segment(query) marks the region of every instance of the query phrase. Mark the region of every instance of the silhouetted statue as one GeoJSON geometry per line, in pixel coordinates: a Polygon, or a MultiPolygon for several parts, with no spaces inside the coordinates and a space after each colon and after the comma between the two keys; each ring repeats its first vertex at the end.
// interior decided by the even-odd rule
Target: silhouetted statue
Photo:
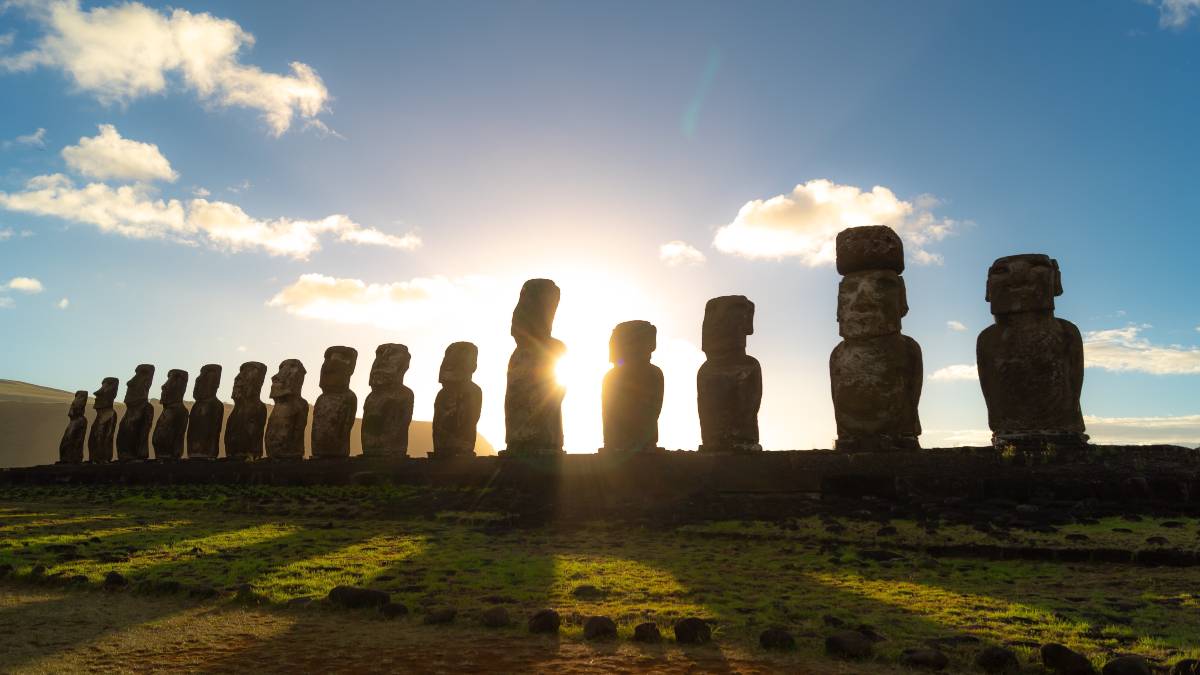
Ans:
{"type": "Polygon", "coordinates": [[[432,430],[433,436],[433,451],[429,454],[430,458],[444,459],[458,457],[473,457],[476,440],[476,432],[482,404],[482,389],[470,379],[477,368],[478,348],[470,342],[455,342],[447,347],[439,372],[439,381],[443,386],[435,398],[432,430]]]}
{"type": "Polygon", "coordinates": [[[344,458],[350,455],[350,436],[357,412],[357,397],[349,388],[350,380],[356,365],[357,351],[351,347],[333,346],[326,350],[319,383],[322,392],[314,404],[311,445],[313,458],[344,458]]]}
{"type": "Polygon", "coordinates": [[[561,405],[566,390],[556,380],[555,368],[565,349],[563,343],[551,336],[553,322],[560,297],[560,290],[553,281],[546,279],[531,279],[524,283],[512,318],[511,333],[517,344],[508,365],[505,399],[506,455],[555,455],[563,453],[563,435],[561,405]]]}
{"type": "Polygon", "coordinates": [[[846,229],[839,233],[836,240],[837,268],[844,276],[839,286],[837,317],[842,342],[833,350],[830,359],[830,376],[837,431],[836,449],[846,451],[883,451],[919,449],[918,437],[921,432],[918,409],[923,377],[922,352],[915,340],[901,334],[901,320],[908,312],[904,282],[900,274],[904,268],[903,247],[899,236],[887,226],[865,226],[846,229]]]}
{"type": "Polygon", "coordinates": [[[664,391],[664,379],[662,371],[650,362],[652,352],[656,349],[656,327],[645,321],[627,321],[617,325],[612,332],[609,345],[612,368],[604,375],[602,387],[603,452],[646,452],[662,450],[658,445],[658,420],[661,410],[664,391]]]}
{"type": "Polygon", "coordinates": [[[193,392],[194,402],[191,409],[187,435],[187,454],[189,458],[215,459],[219,456],[222,425],[224,417],[224,404],[216,398],[222,374],[222,366],[215,364],[208,364],[203,366],[195,382],[193,392]]]}
{"type": "Polygon", "coordinates": [[[746,353],[747,336],[753,334],[754,304],[743,295],[715,297],[706,303],[702,329],[702,348],[707,358],[697,372],[697,395],[702,441],[699,452],[740,453],[761,451],[757,418],[762,398],[762,379],[760,363],[746,353]]]}
{"type": "Polygon", "coordinates": [[[116,414],[113,408],[118,389],[119,379],[114,377],[107,377],[102,380],[102,386],[94,393],[95,399],[93,405],[95,416],[88,438],[88,458],[91,463],[106,463],[112,461],[114,449],[114,437],[117,424],[116,414]]]}
{"type": "Polygon", "coordinates": [[[977,339],[977,365],[980,383],[987,406],[995,446],[1039,450],[1049,446],[1079,448],[1088,443],[1080,403],[1084,371],[1083,345],[1079,330],[1074,324],[1054,316],[1054,298],[1062,293],[1061,276],[1057,261],[1041,254],[1024,254],[998,258],[989,269],[985,293],[996,322],[982,331],[977,339]]]}
{"type": "Polygon", "coordinates": [[[77,464],[83,462],[84,449],[87,427],[85,412],[88,396],[87,390],[80,390],[75,392],[74,398],[68,410],[69,421],[60,442],[59,453],[59,463],[68,464],[77,464]]]}
{"type": "Polygon", "coordinates": [[[307,371],[298,359],[288,359],[281,362],[278,372],[271,379],[270,397],[275,401],[267,424],[265,435],[265,445],[267,456],[272,459],[302,460],[305,452],[305,433],[308,421],[309,403],[301,396],[302,386],[307,371]]]}
{"type": "Polygon", "coordinates": [[[369,456],[387,456],[398,457],[407,456],[409,428],[413,413],[414,393],[402,383],[410,364],[411,356],[406,345],[394,343],[387,343],[378,345],[369,378],[370,392],[365,400],[361,436],[363,454],[369,456]]]}
{"type": "Polygon", "coordinates": [[[149,458],[149,440],[153,417],[153,407],[148,399],[155,369],[153,365],[141,364],[136,367],[134,376],[126,384],[126,393],[124,399],[126,410],[118,426],[116,441],[117,457],[119,461],[145,460],[149,458]]]}
{"type": "Polygon", "coordinates": [[[160,401],[162,408],[153,431],[153,445],[155,458],[177,460],[183,458],[185,437],[189,423],[189,412],[184,403],[184,396],[186,392],[189,375],[185,370],[173,369],[168,371],[166,379],[161,388],[160,401]]]}
{"type": "Polygon", "coordinates": [[[264,433],[267,420],[267,406],[260,400],[261,392],[267,372],[267,367],[264,363],[250,361],[242,364],[234,380],[232,394],[234,404],[224,431],[225,450],[227,458],[248,459],[257,459],[263,456],[264,433]]]}

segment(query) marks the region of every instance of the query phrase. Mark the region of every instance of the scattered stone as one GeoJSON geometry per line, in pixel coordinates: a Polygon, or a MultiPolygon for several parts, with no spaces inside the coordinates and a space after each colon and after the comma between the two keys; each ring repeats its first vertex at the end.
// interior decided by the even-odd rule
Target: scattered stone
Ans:
{"type": "Polygon", "coordinates": [[[843,631],[825,638],[825,650],[827,655],[839,658],[859,660],[870,658],[873,653],[873,642],[861,633],[854,631],[843,631]]]}
{"type": "Polygon", "coordinates": [[[985,648],[978,652],[974,660],[975,667],[990,675],[1014,675],[1020,672],[1021,667],[1019,659],[1013,650],[1000,646],[993,645],[985,648]]]}
{"type": "Polygon", "coordinates": [[[494,606],[482,612],[480,616],[481,623],[485,626],[491,628],[501,628],[508,627],[512,623],[510,615],[507,609],[502,606],[494,606]]]}
{"type": "Polygon", "coordinates": [[[688,617],[678,620],[674,625],[674,631],[676,642],[682,644],[704,644],[711,641],[711,630],[707,623],[703,620],[695,617],[688,617]]]}
{"type": "Polygon", "coordinates": [[[948,657],[940,650],[920,648],[921,649],[907,649],[903,651],[899,659],[901,664],[911,668],[940,671],[946,668],[949,663],[948,657]]]}
{"type": "Polygon", "coordinates": [[[877,631],[874,627],[868,624],[860,624],[855,630],[873,643],[883,642],[887,640],[885,636],[877,631]]]}
{"type": "Polygon", "coordinates": [[[1162,528],[1172,529],[1176,529],[1184,527],[1184,523],[1180,521],[1164,521],[1159,524],[1162,528]]]}
{"type": "Polygon", "coordinates": [[[578,599],[591,600],[603,598],[607,593],[593,585],[581,585],[572,590],[572,596],[578,599]]]}
{"type": "Polygon", "coordinates": [[[1123,655],[1115,658],[1107,662],[1102,669],[1102,675],[1151,675],[1152,671],[1148,662],[1142,657],[1138,655],[1123,655]]]}
{"type": "Polygon", "coordinates": [[[662,638],[660,630],[654,622],[645,622],[635,626],[632,639],[636,642],[654,644],[661,642],[662,638]]]}
{"type": "Polygon", "coordinates": [[[292,608],[304,608],[309,606],[314,602],[314,598],[306,596],[301,596],[289,600],[286,604],[287,607],[292,608]]]}
{"type": "Polygon", "coordinates": [[[403,604],[389,601],[378,608],[380,612],[386,619],[393,619],[407,615],[409,611],[407,607],[403,604]]]}
{"type": "Polygon", "coordinates": [[[1041,646],[1040,652],[1043,665],[1057,675],[1095,675],[1095,669],[1089,660],[1081,654],[1063,645],[1055,643],[1049,643],[1041,646]]]}
{"type": "Polygon", "coordinates": [[[545,634],[557,634],[561,623],[560,615],[554,609],[543,609],[535,613],[528,621],[528,629],[530,633],[545,634]]]}
{"type": "Polygon", "coordinates": [[[391,601],[388,593],[382,591],[343,585],[333,588],[328,595],[328,599],[331,603],[352,609],[371,607],[380,607],[387,604],[391,601]]]}
{"type": "Polygon", "coordinates": [[[1190,659],[1184,659],[1178,662],[1171,668],[1170,675],[1200,675],[1200,660],[1188,658],[1190,659]]]}
{"type": "Polygon", "coordinates": [[[793,636],[785,629],[778,627],[773,627],[765,630],[760,634],[759,643],[763,649],[772,650],[788,651],[796,648],[796,642],[793,636]]]}
{"type": "Polygon", "coordinates": [[[608,617],[602,616],[591,616],[585,622],[583,628],[583,635],[586,640],[602,640],[615,639],[617,636],[617,627],[614,621],[608,617]]]}
{"type": "Polygon", "coordinates": [[[46,566],[42,564],[37,564],[32,567],[30,571],[30,577],[40,577],[44,576],[47,570],[46,566]]]}
{"type": "Polygon", "coordinates": [[[838,617],[831,615],[824,615],[822,618],[823,623],[827,626],[838,628],[845,626],[846,622],[838,617]]]}
{"type": "Polygon", "coordinates": [[[120,573],[114,570],[106,573],[101,586],[106,589],[113,589],[122,588],[128,585],[128,580],[120,573]]]}
{"type": "Polygon", "coordinates": [[[755,306],[745,295],[714,297],[706,303],[702,327],[702,348],[706,357],[697,374],[698,409],[702,440],[699,450],[703,452],[743,453],[760,451],[758,417],[762,395],[762,371],[758,361],[746,353],[747,336],[752,335],[755,306]]]}
{"type": "Polygon", "coordinates": [[[426,613],[423,619],[423,623],[427,625],[435,625],[448,624],[453,622],[457,615],[457,610],[453,608],[439,608],[426,613]]]}
{"type": "Polygon", "coordinates": [[[1147,544],[1155,545],[1160,546],[1164,546],[1169,545],[1170,541],[1166,538],[1161,536],[1151,536],[1145,540],[1147,544]]]}

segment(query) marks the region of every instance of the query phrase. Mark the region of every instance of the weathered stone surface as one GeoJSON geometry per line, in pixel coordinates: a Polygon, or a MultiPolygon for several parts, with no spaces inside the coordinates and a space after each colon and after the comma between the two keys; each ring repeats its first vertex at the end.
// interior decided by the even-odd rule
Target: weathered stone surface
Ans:
{"type": "Polygon", "coordinates": [[[313,458],[347,458],[350,453],[350,435],[357,412],[357,397],[348,387],[357,361],[357,349],[341,346],[333,346],[326,349],[320,375],[320,387],[322,391],[314,406],[311,445],[313,458]]]}
{"type": "Polygon", "coordinates": [[[72,464],[77,464],[83,461],[87,424],[85,413],[88,396],[86,390],[75,391],[74,398],[68,410],[68,424],[61,439],[59,449],[59,463],[72,464]]]}
{"type": "Polygon", "coordinates": [[[194,384],[193,393],[194,402],[191,409],[187,433],[187,454],[189,458],[214,459],[219,456],[221,434],[224,417],[224,404],[216,398],[222,374],[222,366],[215,364],[208,364],[203,366],[194,384]]]}
{"type": "Polygon", "coordinates": [[[413,391],[402,383],[409,366],[411,358],[408,348],[404,344],[386,343],[378,346],[370,374],[369,383],[371,390],[365,401],[361,437],[363,454],[369,456],[406,456],[408,449],[408,432],[412,417],[414,398],[413,391]]]}
{"type": "Polygon", "coordinates": [[[1020,672],[1021,666],[1015,651],[1001,646],[993,645],[984,648],[977,653],[974,660],[974,664],[976,668],[991,675],[1015,675],[1020,672]]]}
{"type": "Polygon", "coordinates": [[[1178,661],[1174,664],[1170,671],[1170,675],[1200,675],[1200,659],[1189,658],[1178,661]]]}
{"type": "Polygon", "coordinates": [[[453,623],[457,616],[457,610],[453,608],[436,608],[426,613],[423,618],[423,623],[427,625],[441,625],[453,623]]]}
{"type": "Polygon", "coordinates": [[[525,282],[512,318],[511,333],[517,344],[508,365],[505,399],[506,448],[501,455],[558,455],[563,453],[563,436],[561,406],[565,391],[556,378],[555,368],[565,349],[563,343],[551,337],[552,325],[560,297],[560,289],[549,279],[532,279],[525,282]]]}
{"type": "Polygon", "coordinates": [[[1143,657],[1139,655],[1121,655],[1110,660],[1102,667],[1101,675],[1149,675],[1153,672],[1148,661],[1143,657]]]}
{"type": "Polygon", "coordinates": [[[249,459],[257,459],[263,456],[264,435],[267,419],[267,406],[260,400],[262,387],[267,373],[267,366],[263,363],[251,361],[242,364],[234,380],[232,392],[233,408],[229,415],[224,434],[226,456],[230,458],[249,459]]]}
{"type": "Polygon", "coordinates": [[[116,441],[117,459],[121,461],[144,460],[149,458],[150,453],[149,440],[153,419],[153,407],[149,401],[149,393],[155,370],[154,366],[149,364],[141,364],[136,367],[134,376],[126,383],[126,393],[124,399],[126,410],[118,426],[116,441]]]}
{"type": "Polygon", "coordinates": [[[591,616],[585,622],[583,628],[583,635],[586,640],[610,640],[617,638],[617,627],[615,623],[611,618],[604,616],[591,616]]]}
{"type": "Polygon", "coordinates": [[[839,232],[835,240],[836,260],[836,267],[839,274],[846,275],[869,270],[889,270],[901,275],[904,270],[904,257],[902,240],[890,227],[879,225],[865,226],[848,228],[839,232]]]}
{"type": "Polygon", "coordinates": [[[309,403],[300,396],[306,371],[302,363],[296,359],[288,359],[281,362],[278,372],[272,377],[270,395],[274,402],[265,431],[265,447],[268,458],[275,459],[303,459],[305,450],[304,438],[308,417],[309,403]]]}
{"type": "Polygon", "coordinates": [[[785,651],[796,649],[796,643],[794,637],[785,629],[777,627],[773,627],[765,630],[760,634],[759,643],[763,649],[785,651]]]}
{"type": "Polygon", "coordinates": [[[699,618],[693,617],[688,617],[678,620],[673,626],[676,642],[682,644],[704,644],[711,641],[711,630],[706,621],[699,618]]]}
{"type": "Polygon", "coordinates": [[[1055,643],[1049,643],[1041,646],[1040,653],[1043,664],[1048,670],[1059,675],[1095,675],[1095,668],[1085,656],[1063,645],[1055,643]]]}
{"type": "Polygon", "coordinates": [[[482,389],[470,379],[477,368],[478,348],[470,342],[455,342],[447,347],[439,372],[439,382],[443,385],[435,399],[432,427],[433,451],[429,454],[430,458],[441,459],[457,457],[473,457],[478,423],[482,408],[482,389]]]}
{"type": "Polygon", "coordinates": [[[746,338],[753,333],[754,304],[744,296],[724,296],[711,299],[706,303],[702,329],[702,349],[707,356],[697,373],[697,396],[702,442],[700,452],[740,453],[761,451],[757,418],[762,398],[762,379],[761,368],[757,360],[746,354],[746,338]]]}
{"type": "Polygon", "coordinates": [[[636,642],[655,644],[661,642],[662,638],[661,633],[656,623],[650,622],[645,622],[635,626],[632,640],[636,642]]]}
{"type": "Polygon", "coordinates": [[[184,401],[189,375],[185,370],[173,369],[168,371],[166,379],[161,388],[160,400],[162,409],[153,431],[153,441],[154,455],[156,459],[179,459],[183,457],[185,437],[189,424],[189,413],[184,401]]]}
{"type": "Polygon", "coordinates": [[[485,626],[491,628],[501,628],[508,627],[512,622],[509,612],[504,606],[496,606],[483,611],[480,615],[480,622],[485,626]]]}
{"type": "Polygon", "coordinates": [[[982,331],[977,339],[977,360],[980,383],[987,406],[994,444],[998,447],[1013,445],[1023,449],[1041,450],[1047,444],[1075,449],[1086,445],[1087,439],[1080,404],[1084,372],[1083,343],[1078,329],[1073,323],[1054,317],[1054,298],[1062,293],[1061,276],[1057,261],[1041,254],[1024,254],[998,258],[988,270],[986,299],[991,305],[995,323],[982,331]]]}
{"type": "Polygon", "coordinates": [[[858,660],[870,658],[873,654],[873,641],[858,631],[843,631],[825,638],[825,650],[828,655],[840,658],[858,660]]]}
{"type": "Polygon", "coordinates": [[[949,659],[941,650],[925,648],[905,649],[899,659],[900,663],[910,668],[937,671],[944,670],[949,664],[949,659]]]}
{"type": "Polygon", "coordinates": [[[343,585],[334,587],[328,594],[328,599],[331,603],[352,609],[370,607],[382,607],[390,602],[390,595],[383,591],[343,585]]]}
{"type": "Polygon", "coordinates": [[[388,619],[394,619],[408,614],[409,610],[404,604],[389,601],[379,607],[380,614],[388,619]]]}
{"type": "Polygon", "coordinates": [[[615,366],[604,375],[602,387],[603,452],[646,452],[663,450],[658,445],[658,420],[662,407],[664,388],[663,372],[649,361],[656,346],[656,327],[645,321],[629,321],[616,325],[610,339],[610,362],[615,366]]]}
{"type": "Polygon", "coordinates": [[[101,387],[94,393],[95,399],[93,405],[95,416],[88,438],[88,458],[91,463],[106,463],[113,460],[114,438],[117,423],[116,416],[113,406],[117,392],[119,380],[114,377],[103,378],[101,387]]]}
{"type": "Polygon", "coordinates": [[[552,609],[542,609],[533,614],[528,622],[528,632],[538,634],[556,634],[561,624],[561,619],[558,613],[552,609]]]}

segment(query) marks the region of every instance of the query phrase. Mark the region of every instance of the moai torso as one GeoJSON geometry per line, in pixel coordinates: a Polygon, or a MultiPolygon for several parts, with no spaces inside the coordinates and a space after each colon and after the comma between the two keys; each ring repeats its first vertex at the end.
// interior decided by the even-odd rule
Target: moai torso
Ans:
{"type": "Polygon", "coordinates": [[[402,383],[411,359],[408,349],[404,344],[388,343],[378,346],[370,375],[371,391],[365,400],[361,436],[363,454],[367,456],[407,456],[409,427],[412,417],[414,398],[413,391],[402,383]]]}
{"type": "Polygon", "coordinates": [[[59,463],[70,464],[77,464],[83,461],[84,448],[87,426],[85,412],[88,396],[86,391],[76,391],[68,412],[69,421],[61,440],[59,450],[59,463]]]}
{"type": "Polygon", "coordinates": [[[505,399],[506,454],[561,454],[563,446],[561,407],[565,391],[556,378],[555,368],[565,349],[564,344],[551,336],[552,324],[560,296],[559,288],[549,279],[532,279],[523,284],[520,298],[513,314],[511,333],[517,343],[508,365],[505,399]]]}
{"type": "Polygon", "coordinates": [[[260,399],[261,391],[267,371],[266,365],[258,362],[246,362],[240,367],[239,372],[234,381],[232,396],[234,403],[225,428],[224,436],[226,456],[230,458],[247,459],[257,459],[263,457],[264,434],[267,418],[267,407],[260,399]]]}
{"type": "Polygon", "coordinates": [[[647,452],[661,450],[658,446],[658,420],[662,405],[664,390],[664,378],[661,370],[650,362],[650,356],[656,347],[656,328],[646,321],[630,321],[617,325],[610,339],[610,361],[615,366],[604,375],[602,387],[603,452],[647,452]]]}
{"type": "Polygon", "coordinates": [[[295,359],[289,359],[282,362],[276,375],[272,376],[272,384],[270,395],[274,402],[267,424],[265,435],[265,447],[268,458],[275,459],[302,460],[305,452],[305,432],[307,428],[309,404],[300,394],[306,372],[301,362],[295,359]]]}
{"type": "Polygon", "coordinates": [[[142,364],[135,369],[135,375],[128,381],[124,400],[126,410],[118,426],[116,441],[117,459],[123,461],[144,460],[149,458],[150,452],[149,444],[151,427],[153,422],[153,407],[148,398],[154,372],[154,365],[142,364]]]}
{"type": "Polygon", "coordinates": [[[222,424],[224,417],[224,405],[216,397],[222,370],[221,366],[213,364],[203,366],[196,380],[193,392],[194,402],[191,409],[187,435],[187,453],[189,458],[214,459],[219,456],[222,424]]]}
{"type": "Polygon", "coordinates": [[[706,303],[702,334],[702,346],[707,358],[697,372],[697,399],[702,441],[700,452],[737,453],[761,451],[757,418],[761,403],[762,391],[761,367],[757,360],[746,354],[746,338],[753,333],[754,304],[743,296],[724,296],[711,299],[706,303]]]}
{"type": "Polygon", "coordinates": [[[320,376],[320,385],[323,393],[319,396],[314,406],[311,444],[313,458],[344,458],[350,455],[350,436],[357,411],[357,398],[348,386],[357,360],[357,351],[351,348],[334,346],[326,350],[320,376]]]}
{"type": "Polygon", "coordinates": [[[116,414],[113,408],[113,404],[116,397],[119,379],[112,377],[103,379],[101,388],[94,392],[95,399],[94,403],[95,417],[88,438],[88,458],[91,463],[105,463],[113,461],[114,439],[117,423],[116,414]]]}
{"type": "Polygon", "coordinates": [[[156,459],[179,459],[183,458],[185,437],[189,421],[189,413],[183,402],[189,374],[184,370],[173,369],[168,372],[166,380],[162,386],[160,398],[162,409],[153,432],[153,446],[156,459]]]}

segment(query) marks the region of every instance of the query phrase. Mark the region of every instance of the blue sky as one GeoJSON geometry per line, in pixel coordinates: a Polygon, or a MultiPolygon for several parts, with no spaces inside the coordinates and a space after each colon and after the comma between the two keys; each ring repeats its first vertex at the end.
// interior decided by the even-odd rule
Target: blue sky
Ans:
{"type": "Polygon", "coordinates": [[[375,344],[393,341],[410,345],[417,419],[430,418],[440,353],[454,339],[479,343],[484,435],[499,442],[509,314],[522,279],[549,275],[564,289],[556,331],[571,351],[564,365],[568,449],[591,452],[599,443],[599,389],[612,325],[636,317],[659,325],[658,362],[668,377],[661,436],[669,447],[694,447],[698,434],[694,404],[700,321],[707,297],[741,292],[758,304],[750,349],[764,367],[763,444],[770,448],[828,447],[834,435],[826,359],[838,339],[834,313],[838,277],[823,246],[845,224],[884,222],[900,230],[909,252],[907,333],[921,342],[927,371],[921,413],[927,446],[986,439],[986,413],[972,371],[975,335],[991,321],[983,296],[986,267],[996,256],[1035,251],[1058,257],[1065,277],[1057,314],[1078,324],[1088,343],[1083,409],[1097,440],[1200,442],[1200,304],[1194,284],[1200,198],[1197,180],[1200,26],[1197,1],[736,3],[176,3],[10,3],[0,17],[0,306],[0,377],[92,391],[107,374],[126,379],[140,361],[197,373],[204,362],[224,364],[226,399],[238,363],[301,358],[310,370],[305,394],[313,401],[321,352],[334,343],[361,351],[353,383],[362,401],[375,344]]]}

